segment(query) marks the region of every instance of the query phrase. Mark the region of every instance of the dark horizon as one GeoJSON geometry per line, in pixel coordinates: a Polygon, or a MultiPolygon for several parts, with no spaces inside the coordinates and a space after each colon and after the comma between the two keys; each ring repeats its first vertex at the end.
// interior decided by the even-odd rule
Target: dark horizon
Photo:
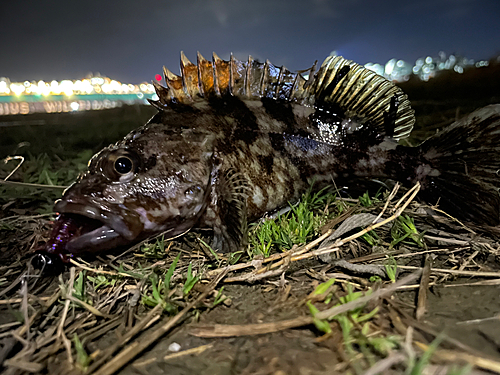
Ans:
{"type": "Polygon", "coordinates": [[[192,0],[181,3],[172,1],[157,2],[146,0],[139,3],[131,0],[101,2],[69,3],[58,0],[47,2],[16,2],[0,6],[0,25],[8,31],[1,44],[0,77],[9,77],[12,81],[77,79],[86,76],[89,72],[101,74],[128,83],[151,81],[166,66],[176,74],[179,70],[179,55],[181,50],[195,63],[197,50],[209,60],[213,51],[226,60],[232,51],[237,58],[245,59],[249,54],[262,61],[268,59],[275,65],[284,65],[291,71],[310,67],[315,60],[321,61],[333,51],[361,64],[371,62],[384,64],[391,58],[398,58],[413,64],[418,57],[437,56],[438,52],[453,53],[476,60],[486,60],[500,54],[500,3],[496,0],[418,0],[408,4],[392,0],[369,4],[356,0],[314,0],[306,3],[298,1],[260,0],[249,2],[214,0],[192,0]]]}

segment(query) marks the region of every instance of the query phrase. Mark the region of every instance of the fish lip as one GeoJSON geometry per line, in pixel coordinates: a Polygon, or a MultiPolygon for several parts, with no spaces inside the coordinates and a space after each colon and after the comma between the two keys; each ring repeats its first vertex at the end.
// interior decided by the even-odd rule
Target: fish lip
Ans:
{"type": "Polygon", "coordinates": [[[72,199],[62,199],[55,202],[54,211],[62,214],[66,213],[75,214],[99,221],[103,224],[102,228],[106,227],[113,230],[119,235],[129,241],[133,241],[139,235],[143,228],[142,224],[137,213],[128,209],[122,205],[114,204],[109,203],[97,198],[81,199],[70,198],[72,199]],[[129,226],[123,217],[127,217],[130,224],[141,224],[129,226]],[[118,211],[119,214],[114,213],[113,210],[118,211]]]}

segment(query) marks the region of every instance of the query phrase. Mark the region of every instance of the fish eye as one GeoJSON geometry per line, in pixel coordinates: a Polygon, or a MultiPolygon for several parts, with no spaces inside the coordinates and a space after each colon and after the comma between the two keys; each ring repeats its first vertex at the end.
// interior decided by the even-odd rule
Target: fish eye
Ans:
{"type": "Polygon", "coordinates": [[[114,165],[114,169],[118,174],[123,175],[127,174],[133,170],[133,162],[129,157],[125,156],[120,156],[115,160],[114,165]]]}
{"type": "Polygon", "coordinates": [[[96,164],[96,170],[101,172],[108,178],[113,181],[126,182],[132,180],[141,167],[141,160],[134,151],[123,149],[116,150],[111,150],[111,152],[107,152],[102,154],[96,164]]]}

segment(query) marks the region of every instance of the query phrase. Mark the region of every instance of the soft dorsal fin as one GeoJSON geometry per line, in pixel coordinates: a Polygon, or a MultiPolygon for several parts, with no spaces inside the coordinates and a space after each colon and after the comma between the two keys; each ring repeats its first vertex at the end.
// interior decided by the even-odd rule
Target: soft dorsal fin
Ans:
{"type": "Polygon", "coordinates": [[[365,119],[371,126],[383,128],[387,126],[388,118],[394,125],[390,132],[394,139],[401,139],[409,136],[415,121],[414,112],[407,97],[399,87],[376,73],[340,56],[330,56],[325,59],[317,74],[312,85],[309,101],[313,103],[327,91],[326,96],[322,99],[327,103],[333,103],[345,112],[347,117],[354,116],[365,119]]]}
{"type": "Polygon", "coordinates": [[[393,83],[366,68],[340,56],[328,56],[315,75],[316,62],[311,68],[297,72],[292,72],[283,67],[276,67],[268,61],[264,63],[256,61],[250,56],[247,61],[239,61],[232,55],[227,62],[214,53],[211,62],[198,53],[196,66],[181,51],[181,74],[179,77],[164,67],[166,88],[158,84],[154,84],[159,100],[150,102],[156,107],[161,110],[180,102],[186,104],[214,96],[232,95],[245,99],[260,98],[264,97],[318,107],[332,105],[339,109],[349,118],[358,118],[376,128],[386,129],[386,133],[395,139],[401,139],[409,136],[415,121],[414,112],[406,95],[393,83]]]}

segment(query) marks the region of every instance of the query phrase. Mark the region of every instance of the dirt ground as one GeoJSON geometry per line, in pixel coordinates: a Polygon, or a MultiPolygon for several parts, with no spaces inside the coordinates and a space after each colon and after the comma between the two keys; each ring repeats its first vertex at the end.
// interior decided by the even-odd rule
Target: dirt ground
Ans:
{"type": "MultiPolygon", "coordinates": [[[[124,255],[108,254],[80,261],[71,271],[68,267],[61,275],[40,275],[28,265],[32,251],[48,237],[51,215],[40,214],[32,204],[3,206],[0,230],[0,372],[7,374],[35,373],[58,374],[78,373],[113,374],[226,374],[301,375],[312,374],[459,374],[450,365],[469,366],[468,371],[478,374],[500,373],[500,245],[498,228],[461,226],[438,212],[425,210],[414,201],[405,212],[414,217],[417,229],[425,234],[426,250],[408,245],[385,252],[358,239],[345,244],[334,254],[357,267],[349,268],[336,260],[327,263],[310,251],[306,260],[293,260],[293,254],[283,255],[285,265],[277,266],[278,272],[272,273],[270,263],[255,263],[244,257],[238,262],[249,266],[238,270],[231,269],[225,279],[214,281],[224,265],[199,249],[187,251],[189,244],[174,245],[159,258],[145,258],[136,251],[129,251],[124,255]],[[363,266],[383,265],[388,256],[393,256],[398,265],[397,281],[419,270],[425,273],[409,283],[361,305],[361,314],[367,314],[377,306],[377,313],[369,319],[369,331],[363,331],[364,321],[351,313],[343,313],[352,324],[350,336],[337,318],[321,319],[330,329],[313,320],[310,303],[323,312],[340,304],[352,288],[363,297],[369,288],[375,293],[395,285],[388,280],[370,280],[370,273],[363,266]],[[163,301],[173,301],[176,311],[171,313],[146,305],[141,299],[151,274],[163,275],[180,250],[181,256],[172,280],[174,285],[163,301]],[[189,262],[197,272],[203,271],[203,278],[187,296],[182,291],[189,262]],[[79,277],[87,284],[85,305],[75,299],[75,290],[79,277]],[[333,278],[337,281],[321,296],[314,294],[315,288],[333,278]],[[88,277],[115,279],[112,284],[99,287],[88,277]],[[396,344],[385,352],[368,338],[396,344]],[[414,365],[426,352],[434,354],[432,361],[422,361],[422,369],[414,365]],[[144,277],[132,277],[126,273],[138,269],[138,262],[145,271],[144,277]],[[425,314],[416,318],[416,311],[422,303],[425,314]],[[428,348],[438,338],[439,349],[428,348]],[[266,264],[261,278],[255,276],[266,264]],[[222,294],[226,300],[214,304],[222,294]]],[[[473,103],[458,96],[445,101],[423,100],[429,94],[410,82],[405,88],[414,104],[420,124],[442,124],[426,131],[417,127],[413,141],[418,141],[437,128],[452,122],[456,114],[463,114],[483,105],[500,101],[500,97],[474,98],[473,103]]],[[[123,135],[152,114],[150,109],[133,108],[112,112],[112,125],[126,119],[128,124],[117,132],[123,135]]],[[[34,141],[38,133],[29,126],[9,136],[9,144],[1,144],[6,156],[17,143],[31,139],[34,154],[43,150],[34,141]]],[[[45,129],[57,129],[57,123],[75,120],[75,129],[89,130],[87,119],[62,115],[45,129]]],[[[111,125],[91,146],[96,151],[119,137],[111,125]]],[[[89,148],[89,139],[72,141],[71,147],[89,148]]],[[[67,133],[52,138],[63,145],[67,133]]],[[[377,214],[383,207],[382,203],[369,209],[377,214]]],[[[107,120],[93,121],[97,129],[107,120]]]]}
{"type": "MultiPolygon", "coordinates": [[[[289,329],[272,329],[272,333],[210,338],[196,336],[196,330],[217,325],[241,327],[250,324],[256,327],[262,324],[277,323],[311,316],[304,302],[319,283],[334,276],[342,284],[333,294],[343,294],[347,280],[357,286],[371,284],[365,279],[315,259],[296,264],[281,277],[273,277],[250,283],[226,283],[222,293],[228,298],[222,303],[212,308],[213,297],[206,298],[160,338],[144,348],[134,359],[127,357],[116,373],[121,374],[289,374],[331,374],[364,373],[367,363],[360,366],[361,372],[351,364],[363,353],[356,352],[355,358],[344,349],[342,331],[333,323],[333,333],[326,335],[310,323],[289,329]]],[[[384,336],[399,335],[403,338],[409,327],[414,326],[414,340],[431,343],[439,332],[444,332],[447,338],[440,348],[456,353],[451,360],[435,360],[441,367],[453,363],[465,364],[459,359],[464,353],[500,363],[499,320],[500,305],[498,277],[480,277],[479,271],[500,274],[499,260],[483,254],[476,257],[472,269],[479,270],[476,277],[451,277],[439,272],[431,273],[431,284],[435,281],[438,285],[429,287],[425,315],[418,322],[413,318],[417,299],[416,286],[407,291],[400,291],[375,303],[381,310],[372,323],[384,336]],[[492,285],[473,285],[487,281],[492,285]]],[[[69,311],[65,328],[68,337],[75,331],[85,345],[86,352],[98,356],[123,339],[132,326],[141,321],[150,309],[140,305],[131,308],[133,293],[129,292],[109,310],[109,316],[101,318],[75,307],[69,311]],[[135,313],[134,323],[130,327],[127,321],[131,310],[135,313]],[[94,335],[99,327],[103,331],[94,335]]],[[[63,299],[57,301],[32,323],[32,339],[39,345],[23,354],[26,362],[42,363],[41,373],[57,374],[80,373],[81,369],[70,365],[62,343],[53,338],[61,315],[63,299]]],[[[19,369],[27,366],[21,357],[20,363],[12,364],[8,358],[23,353],[23,345],[13,345],[13,339],[4,328],[9,323],[16,322],[22,310],[22,304],[11,302],[0,305],[1,346],[4,351],[10,348],[11,353],[7,355],[5,373],[24,373],[19,369]]],[[[40,298],[49,298],[59,291],[61,282],[54,277],[45,277],[27,291],[40,298]]],[[[143,342],[171,317],[156,315],[159,319],[128,343],[121,346],[125,351],[132,345],[143,342]]],[[[433,265],[437,269],[450,269],[444,256],[437,256],[433,265]]],[[[2,297],[7,302],[23,296],[21,285],[21,290],[2,297]]],[[[473,251],[465,249],[452,257],[462,259],[471,257],[473,251]]],[[[405,373],[405,365],[399,365],[381,373],[405,373]]],[[[422,264],[423,259],[412,258],[407,266],[422,264]]],[[[44,305],[31,301],[32,314],[44,305]]],[[[373,362],[381,360],[384,356],[374,354],[373,362]]],[[[103,299],[113,293],[100,291],[103,299]]],[[[69,276],[67,270],[61,280],[67,281],[69,276]]],[[[102,311],[98,297],[94,305],[102,311]]],[[[72,349],[74,360],[79,355],[72,349]]],[[[133,285],[125,280],[124,285],[133,285]]],[[[367,360],[359,358],[360,363],[367,360]]]]}

